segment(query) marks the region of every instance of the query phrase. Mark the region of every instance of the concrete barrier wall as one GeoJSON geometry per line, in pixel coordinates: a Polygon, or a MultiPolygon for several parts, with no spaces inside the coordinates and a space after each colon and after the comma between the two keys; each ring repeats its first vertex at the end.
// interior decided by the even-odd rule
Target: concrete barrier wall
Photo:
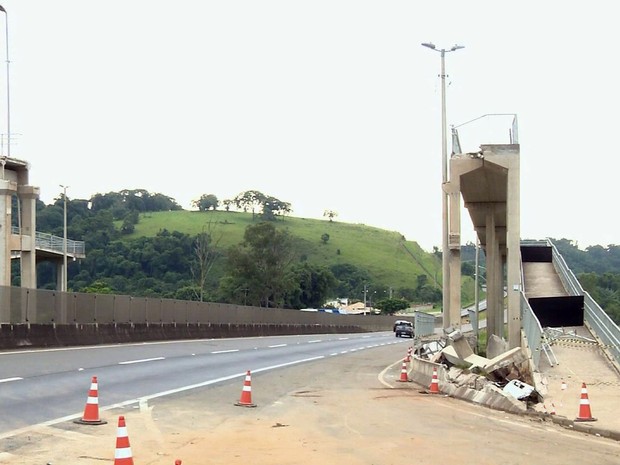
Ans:
{"type": "Polygon", "coordinates": [[[275,308],[265,308],[209,302],[202,302],[108,294],[71,293],[0,286],[0,303],[10,307],[0,312],[4,321],[0,321],[0,348],[11,348],[27,346],[41,347],[196,338],[204,338],[362,332],[392,330],[395,316],[334,314],[323,312],[302,312],[298,310],[275,308]]]}
{"type": "Polygon", "coordinates": [[[60,347],[67,346],[124,343],[171,340],[222,338],[285,335],[347,333],[355,333],[366,332],[361,326],[348,325],[284,324],[227,323],[205,324],[154,324],[113,323],[109,324],[80,324],[64,325],[42,324],[0,324],[0,349],[60,347]]]}

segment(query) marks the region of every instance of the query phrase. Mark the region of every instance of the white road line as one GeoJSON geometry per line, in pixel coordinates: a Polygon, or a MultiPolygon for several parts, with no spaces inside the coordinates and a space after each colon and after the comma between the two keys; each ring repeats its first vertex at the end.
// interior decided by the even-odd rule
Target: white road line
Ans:
{"type": "Polygon", "coordinates": [[[124,365],[131,364],[148,362],[152,361],[163,360],[166,358],[164,357],[157,357],[155,358],[143,359],[119,362],[119,365],[124,365]]]}
{"type": "Polygon", "coordinates": [[[342,338],[338,338],[338,340],[347,340],[350,338],[346,337],[340,337],[342,338]]]}
{"type": "Polygon", "coordinates": [[[21,380],[24,378],[18,377],[14,377],[10,378],[0,379],[0,383],[9,382],[14,381],[21,380]]]}
{"type": "Polygon", "coordinates": [[[216,351],[212,351],[211,354],[217,354],[228,353],[237,352],[240,350],[238,349],[232,349],[228,350],[224,350],[216,351]]]}
{"type": "Polygon", "coordinates": [[[284,347],[288,345],[286,344],[277,344],[275,345],[269,345],[268,348],[275,348],[284,347]]]}
{"type": "MultiPolygon", "coordinates": [[[[151,395],[133,399],[107,406],[100,407],[100,411],[105,411],[124,407],[144,401],[177,393],[214,384],[236,378],[245,377],[247,372],[243,372],[215,379],[196,384],[186,386],[179,388],[161,392],[151,395]]],[[[74,414],[40,423],[35,425],[30,426],[0,434],[0,439],[16,436],[21,433],[34,431],[41,427],[50,426],[82,417],[83,412],[79,412],[74,414]]],[[[310,358],[303,359],[253,370],[252,373],[264,372],[283,367],[317,360],[325,358],[324,355],[310,358]]]]}
{"type": "Polygon", "coordinates": [[[322,340],[312,340],[307,342],[309,343],[309,344],[322,342],[322,340]]]}

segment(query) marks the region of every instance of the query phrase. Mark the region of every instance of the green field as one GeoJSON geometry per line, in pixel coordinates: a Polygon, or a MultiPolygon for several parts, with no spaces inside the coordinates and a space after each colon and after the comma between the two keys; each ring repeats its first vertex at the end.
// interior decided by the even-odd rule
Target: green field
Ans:
{"type": "MultiPolygon", "coordinates": [[[[441,259],[433,254],[422,250],[415,241],[406,241],[400,233],[362,225],[325,220],[289,217],[279,219],[273,223],[277,228],[286,229],[295,238],[298,255],[313,264],[328,266],[336,264],[347,263],[368,271],[372,279],[371,285],[396,289],[401,287],[416,288],[418,275],[427,275],[429,283],[441,283],[441,259]],[[321,239],[324,234],[329,234],[329,239],[325,244],[321,239]]],[[[192,236],[204,231],[210,232],[213,238],[220,238],[218,246],[224,249],[242,242],[246,227],[261,221],[250,213],[216,211],[202,212],[181,210],[176,211],[141,214],[133,234],[124,237],[131,239],[143,236],[154,236],[161,230],[178,231],[192,236]]],[[[463,302],[473,302],[473,284],[468,276],[463,279],[463,302]]]]}

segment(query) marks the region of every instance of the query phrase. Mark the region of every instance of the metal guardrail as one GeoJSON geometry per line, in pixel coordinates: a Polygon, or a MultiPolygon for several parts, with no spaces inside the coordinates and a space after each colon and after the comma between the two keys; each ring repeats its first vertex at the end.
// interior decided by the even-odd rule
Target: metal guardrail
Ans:
{"type": "Polygon", "coordinates": [[[541,352],[542,350],[544,333],[539,321],[535,315],[523,291],[521,291],[520,304],[522,324],[522,329],[525,335],[527,343],[532,355],[532,364],[537,368],[539,364],[541,352]]]}
{"type": "MultiPolygon", "coordinates": [[[[35,235],[35,244],[36,248],[46,250],[57,252],[60,254],[64,254],[64,238],[46,233],[36,232],[35,235]]],[[[67,239],[67,254],[72,255],[85,255],[85,241],[78,241],[67,239]]],[[[20,228],[13,226],[12,229],[12,233],[18,235],[20,234],[20,228]]]]}
{"type": "MultiPolygon", "coordinates": [[[[620,328],[614,322],[584,289],[551,240],[541,241],[522,241],[521,246],[544,246],[552,248],[552,263],[565,289],[569,295],[575,296],[584,295],[584,318],[593,333],[602,343],[616,363],[620,363],[620,328]]],[[[533,358],[534,366],[538,366],[541,352],[546,350],[547,338],[538,320],[534,314],[523,292],[522,291],[521,302],[522,325],[533,358]]]]}
{"type": "Polygon", "coordinates": [[[562,257],[553,243],[549,239],[548,243],[552,248],[554,265],[558,271],[559,276],[566,288],[567,292],[572,295],[584,295],[584,319],[594,333],[602,342],[604,346],[617,363],[620,363],[620,329],[591,296],[588,292],[584,291],[581,285],[562,257]]]}

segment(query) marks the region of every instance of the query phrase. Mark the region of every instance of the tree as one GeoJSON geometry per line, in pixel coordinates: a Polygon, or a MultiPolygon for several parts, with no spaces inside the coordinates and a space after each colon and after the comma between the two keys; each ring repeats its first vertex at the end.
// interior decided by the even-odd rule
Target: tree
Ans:
{"type": "Polygon", "coordinates": [[[340,263],[330,267],[330,269],[338,281],[338,284],[335,290],[338,297],[360,295],[363,293],[364,283],[370,281],[370,274],[365,270],[359,269],[354,265],[347,263],[340,263]]]}
{"type": "Polygon", "coordinates": [[[374,307],[381,310],[381,313],[387,314],[391,315],[399,311],[409,308],[409,302],[403,299],[399,299],[387,298],[375,303],[374,307]]]}
{"type": "Polygon", "coordinates": [[[337,281],[333,274],[328,268],[304,263],[293,267],[294,280],[298,285],[289,295],[287,300],[288,306],[295,308],[319,308],[331,296],[336,285],[337,281]]]}
{"type": "Polygon", "coordinates": [[[191,269],[192,274],[196,283],[196,289],[198,289],[197,300],[203,301],[207,278],[218,256],[216,249],[224,233],[217,233],[213,225],[210,221],[200,234],[197,235],[194,241],[194,251],[196,259],[196,264],[191,269]]]}
{"type": "Polygon", "coordinates": [[[295,288],[295,282],[291,267],[295,254],[290,234],[286,231],[278,231],[271,223],[262,222],[247,227],[244,234],[244,239],[242,243],[229,249],[228,258],[228,278],[224,283],[223,289],[230,299],[239,300],[234,294],[243,289],[248,302],[253,305],[268,307],[283,307],[287,295],[295,288]]]}
{"type": "Polygon", "coordinates": [[[196,208],[200,211],[205,212],[211,209],[215,211],[219,205],[219,201],[217,197],[213,194],[204,194],[197,200],[192,200],[192,206],[196,208]]]}
{"type": "Polygon", "coordinates": [[[325,210],[323,215],[324,217],[328,217],[330,222],[332,222],[334,218],[338,216],[338,213],[332,210],[325,210]]]}
{"type": "Polygon", "coordinates": [[[263,202],[266,197],[263,193],[255,190],[249,190],[241,193],[236,196],[233,201],[237,208],[242,210],[246,212],[251,209],[254,218],[256,209],[261,206],[262,206],[263,202]]]}
{"type": "Polygon", "coordinates": [[[261,217],[267,221],[271,221],[275,220],[277,216],[288,214],[292,211],[290,203],[284,202],[277,199],[273,197],[268,196],[263,198],[262,203],[262,213],[261,217]]]}
{"type": "Polygon", "coordinates": [[[327,244],[330,238],[330,235],[327,233],[323,233],[321,236],[321,240],[323,244],[327,244]]]}

